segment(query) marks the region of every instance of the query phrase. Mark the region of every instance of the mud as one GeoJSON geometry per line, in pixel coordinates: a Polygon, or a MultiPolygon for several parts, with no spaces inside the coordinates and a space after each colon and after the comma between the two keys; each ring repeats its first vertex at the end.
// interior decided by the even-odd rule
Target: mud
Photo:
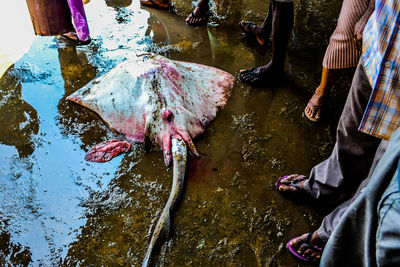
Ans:
{"type": "MultiPolygon", "coordinates": [[[[245,43],[237,25],[241,19],[262,22],[269,5],[262,1],[216,1],[211,3],[214,16],[208,26],[192,28],[184,24],[184,18],[191,12],[192,2],[177,1],[173,12],[141,8],[138,1],[105,1],[91,1],[86,7],[93,42],[87,47],[74,47],[51,37],[37,37],[26,54],[6,71],[0,79],[0,245],[0,265],[24,265],[139,266],[143,260],[153,228],[167,200],[172,183],[172,171],[164,166],[162,153],[149,151],[144,145],[134,145],[130,153],[103,164],[84,162],[85,152],[96,143],[115,137],[97,115],[65,100],[67,96],[135,53],[151,51],[171,58],[215,66],[236,76],[240,69],[266,64],[272,51],[245,43]]],[[[341,1],[296,1],[295,24],[286,62],[286,77],[283,85],[270,88],[253,88],[236,82],[228,104],[195,143],[202,156],[198,161],[191,157],[181,202],[174,216],[171,240],[160,249],[157,264],[161,266],[193,266],[217,264],[227,266],[293,266],[298,264],[285,249],[286,242],[293,237],[315,229],[329,209],[286,198],[275,191],[274,184],[279,176],[294,172],[307,174],[311,167],[328,156],[332,148],[337,121],[350,83],[351,70],[339,80],[331,93],[323,121],[316,124],[307,121],[302,113],[307,102],[318,82],[323,54],[339,13],[341,1]]]]}

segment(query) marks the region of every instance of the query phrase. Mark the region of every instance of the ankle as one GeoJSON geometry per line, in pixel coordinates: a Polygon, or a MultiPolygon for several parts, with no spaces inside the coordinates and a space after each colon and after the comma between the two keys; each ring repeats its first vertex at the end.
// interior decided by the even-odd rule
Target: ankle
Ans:
{"type": "Polygon", "coordinates": [[[318,234],[318,230],[315,230],[313,234],[310,241],[313,245],[315,245],[319,247],[323,247],[324,246],[324,242],[322,240],[319,236],[318,234]]]}
{"type": "Polygon", "coordinates": [[[313,98],[315,98],[319,100],[319,101],[323,101],[325,98],[327,94],[327,93],[326,89],[320,86],[316,88],[314,92],[313,98]]]}
{"type": "Polygon", "coordinates": [[[195,8],[195,9],[199,9],[199,11],[204,12],[204,11],[208,11],[209,10],[209,6],[208,1],[200,1],[195,8]]]}
{"type": "Polygon", "coordinates": [[[284,70],[284,64],[280,63],[282,62],[276,63],[278,61],[272,60],[266,65],[267,66],[265,67],[269,69],[269,71],[270,71],[274,73],[282,73],[284,70]]]}
{"type": "Polygon", "coordinates": [[[265,39],[269,37],[270,33],[270,26],[269,28],[267,24],[266,26],[264,22],[263,24],[261,24],[258,28],[259,34],[261,34],[265,39]]]}

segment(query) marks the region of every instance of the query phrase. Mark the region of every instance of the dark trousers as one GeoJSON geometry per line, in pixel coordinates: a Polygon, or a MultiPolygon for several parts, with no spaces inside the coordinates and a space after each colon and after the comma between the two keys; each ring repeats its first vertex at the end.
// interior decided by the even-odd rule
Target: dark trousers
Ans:
{"type": "Polygon", "coordinates": [[[359,194],[368,181],[369,177],[386,148],[388,142],[358,131],[359,126],[370,96],[372,89],[360,60],[354,75],[350,91],[338,124],[336,139],[336,143],[330,157],[313,168],[308,180],[304,184],[306,192],[314,198],[338,202],[347,197],[360,185],[356,195],[351,199],[343,203],[325,217],[318,231],[319,237],[326,242],[342,216],[349,206],[359,194]]]}
{"type": "Polygon", "coordinates": [[[356,192],[352,198],[341,204],[337,207],[330,213],[326,216],[324,218],[320,226],[317,231],[319,236],[322,241],[327,242],[333,231],[346,211],[349,206],[353,203],[362,192],[367,185],[371,176],[373,173],[379,161],[385,152],[388,145],[388,141],[382,140],[375,154],[372,165],[369,172],[367,177],[361,184],[356,192]]]}
{"type": "Polygon", "coordinates": [[[330,157],[313,168],[308,180],[304,184],[305,189],[308,194],[317,199],[321,199],[335,202],[349,196],[350,193],[354,191],[367,176],[372,164],[375,154],[380,143],[381,139],[362,133],[358,129],[372,90],[362,65],[362,61],[360,60],[353,78],[351,88],[338,124],[336,136],[336,143],[330,157]]]}

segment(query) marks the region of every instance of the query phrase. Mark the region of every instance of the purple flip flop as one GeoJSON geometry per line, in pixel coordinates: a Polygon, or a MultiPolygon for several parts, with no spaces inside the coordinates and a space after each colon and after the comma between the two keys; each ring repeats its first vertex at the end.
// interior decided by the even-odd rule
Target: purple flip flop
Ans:
{"type": "MultiPolygon", "coordinates": [[[[308,179],[306,176],[302,175],[298,175],[298,177],[298,178],[291,182],[290,185],[296,188],[299,192],[304,191],[303,189],[296,185],[297,183],[305,180],[308,179]]],[[[282,193],[286,193],[279,190],[279,189],[281,185],[287,185],[289,184],[285,184],[281,183],[282,180],[288,177],[293,175],[297,175],[298,174],[292,174],[284,176],[283,176],[278,179],[275,185],[277,190],[282,193]]],[[[295,192],[290,192],[293,193],[295,192]]]]}
{"type": "MultiPolygon", "coordinates": [[[[291,254],[295,256],[297,258],[305,262],[314,263],[318,262],[318,260],[314,260],[307,258],[304,257],[297,252],[290,244],[293,240],[297,239],[299,237],[295,237],[288,242],[286,246],[291,254]]],[[[307,237],[304,243],[307,247],[314,249],[322,253],[323,249],[310,243],[311,238],[313,234],[313,232],[310,232],[307,237]]]]}

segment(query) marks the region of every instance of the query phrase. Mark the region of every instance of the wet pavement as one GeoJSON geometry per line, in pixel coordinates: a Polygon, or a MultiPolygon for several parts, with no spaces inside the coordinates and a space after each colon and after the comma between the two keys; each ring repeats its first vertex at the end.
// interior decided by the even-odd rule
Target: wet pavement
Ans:
{"type": "MultiPolygon", "coordinates": [[[[67,96],[133,54],[150,51],[175,59],[215,66],[236,76],[239,69],[267,63],[272,51],[245,42],[237,25],[242,18],[261,23],[269,5],[260,0],[217,2],[211,3],[214,16],[207,27],[188,27],[183,20],[191,11],[192,2],[174,1],[174,13],[141,7],[137,1],[122,0],[106,1],[92,0],[86,7],[93,42],[88,46],[76,47],[51,37],[39,37],[34,40],[29,50],[4,73],[0,82],[0,265],[28,265],[137,266],[141,264],[154,226],[167,200],[172,182],[172,171],[164,166],[162,152],[150,152],[141,144],[134,145],[131,152],[102,164],[83,161],[85,153],[93,145],[114,136],[97,114],[65,100],[67,96]]],[[[171,239],[160,249],[157,266],[193,266],[217,264],[227,266],[293,266],[297,264],[284,247],[286,242],[293,237],[315,229],[329,209],[284,197],[275,190],[274,183],[279,176],[294,172],[307,174],[311,167],[328,156],[333,146],[336,124],[350,84],[351,71],[345,73],[335,84],[322,122],[315,124],[304,119],[303,109],[318,82],[323,54],[340,8],[341,1],[302,1],[295,3],[295,25],[287,57],[285,82],[279,87],[255,88],[236,82],[229,103],[195,143],[202,156],[200,160],[190,159],[184,194],[174,217],[171,239]]]]}

